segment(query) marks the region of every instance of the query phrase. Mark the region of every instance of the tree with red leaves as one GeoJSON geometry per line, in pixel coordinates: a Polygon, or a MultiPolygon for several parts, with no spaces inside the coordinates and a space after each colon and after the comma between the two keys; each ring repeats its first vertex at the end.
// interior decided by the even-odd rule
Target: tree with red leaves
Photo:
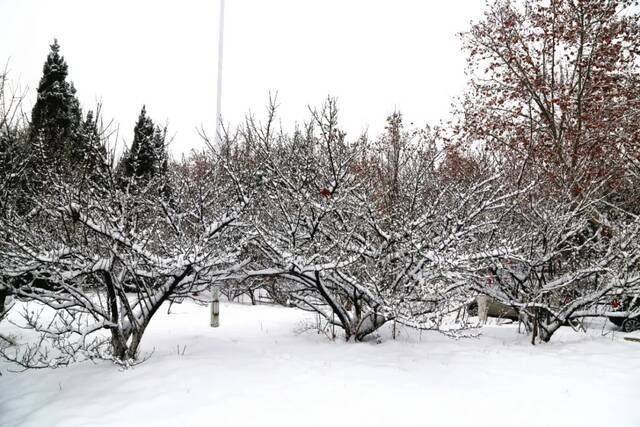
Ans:
{"type": "Polygon", "coordinates": [[[594,181],[606,181],[605,189],[611,190],[620,183],[630,156],[637,159],[640,153],[640,78],[638,57],[640,42],[639,16],[631,0],[526,0],[522,2],[499,0],[488,8],[483,19],[462,35],[465,47],[469,53],[471,89],[463,105],[464,120],[458,130],[470,143],[489,145],[511,161],[527,162],[542,169],[544,179],[558,187],[568,186],[576,196],[594,181]]]}
{"type": "Polygon", "coordinates": [[[455,155],[455,150],[482,151],[495,158],[503,175],[519,188],[529,188],[526,195],[510,206],[501,224],[501,240],[510,252],[501,262],[488,264],[487,268],[498,281],[488,290],[484,275],[471,279],[477,290],[515,308],[532,332],[532,340],[548,341],[557,329],[589,316],[603,315],[609,298],[617,294],[637,294],[640,283],[637,242],[640,231],[640,218],[632,212],[638,180],[633,171],[640,153],[640,134],[637,124],[640,119],[640,28],[637,10],[631,0],[497,0],[487,8],[484,17],[462,36],[469,55],[470,89],[461,107],[461,121],[454,131],[456,145],[451,148],[447,166],[464,167],[455,155]]]}

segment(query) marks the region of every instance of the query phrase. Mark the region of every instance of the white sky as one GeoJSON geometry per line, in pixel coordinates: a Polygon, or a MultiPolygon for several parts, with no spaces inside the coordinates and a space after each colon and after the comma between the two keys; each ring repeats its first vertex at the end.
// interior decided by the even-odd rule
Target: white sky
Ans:
{"type": "MultiPolygon", "coordinates": [[[[481,0],[226,0],[223,116],[226,123],[238,123],[249,110],[263,116],[269,93],[277,90],[284,126],[307,119],[307,105],[320,105],[327,95],[338,97],[343,127],[353,135],[368,129],[372,135],[383,130],[385,117],[396,108],[403,112],[407,122],[434,124],[448,115],[453,98],[461,94],[465,83],[465,60],[456,33],[468,29],[470,21],[479,18],[485,2],[481,0]]],[[[170,134],[176,134],[172,149],[175,154],[203,146],[194,128],[202,124],[212,135],[215,123],[215,95],[217,62],[218,0],[107,0],[0,0],[0,63],[9,62],[12,77],[28,88],[32,104],[44,60],[54,37],[58,39],[85,112],[102,99],[104,115],[120,124],[120,141],[130,142],[133,125],[143,103],[155,122],[169,122],[170,134]]]]}

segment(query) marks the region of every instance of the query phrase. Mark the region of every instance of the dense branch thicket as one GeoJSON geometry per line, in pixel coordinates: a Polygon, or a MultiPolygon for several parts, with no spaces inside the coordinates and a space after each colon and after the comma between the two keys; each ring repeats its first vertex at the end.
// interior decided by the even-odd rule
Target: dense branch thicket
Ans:
{"type": "Polygon", "coordinates": [[[142,108],[130,147],[116,163],[98,114],[83,115],[56,42],[47,60],[30,124],[20,112],[20,96],[11,93],[3,74],[0,90],[0,319],[9,293],[26,301],[22,324],[44,337],[35,346],[4,350],[4,355],[26,367],[55,366],[85,357],[107,357],[126,363],[137,358],[144,331],[162,303],[184,298],[207,298],[210,284],[232,284],[234,292],[253,292],[261,287],[274,301],[317,313],[325,322],[343,331],[345,340],[364,340],[390,321],[442,331],[464,325],[467,308],[479,294],[511,307],[536,341],[548,341],[561,326],[578,326],[584,317],[637,318],[640,305],[612,306],[614,300],[637,300],[640,292],[640,130],[639,24],[630,1],[510,0],[490,4],[484,17],[462,36],[469,55],[470,87],[452,124],[436,129],[406,129],[398,111],[388,117],[385,132],[377,138],[349,136],[339,128],[337,103],[331,99],[310,112],[309,120],[289,133],[277,126],[275,102],[270,104],[263,123],[251,116],[218,146],[203,138],[209,149],[175,162],[166,152],[165,129],[157,127],[142,108]]]}
{"type": "Polygon", "coordinates": [[[512,167],[523,171],[516,179],[535,184],[522,204],[515,206],[503,233],[512,248],[518,248],[509,258],[488,267],[492,274],[492,289],[483,291],[525,313],[534,334],[546,342],[558,327],[574,319],[608,310],[613,294],[637,295],[638,271],[638,180],[634,170],[640,151],[640,134],[636,123],[640,116],[639,54],[640,30],[638,16],[630,1],[613,0],[590,2],[526,0],[522,2],[500,1],[489,7],[483,19],[462,36],[470,55],[471,89],[462,107],[462,119],[456,134],[463,145],[481,144],[512,167]]]}
{"type": "Polygon", "coordinates": [[[123,192],[113,179],[110,185],[95,186],[88,183],[80,190],[73,184],[51,177],[47,194],[40,193],[31,201],[34,207],[28,215],[10,215],[3,219],[3,242],[0,249],[3,277],[17,295],[53,310],[53,318],[40,319],[38,313],[27,312],[25,318],[27,325],[49,337],[55,337],[54,344],[58,352],[54,359],[33,349],[22,355],[20,361],[26,366],[66,363],[79,354],[96,352],[122,361],[136,358],[141,338],[151,318],[163,303],[178,298],[189,297],[207,290],[210,284],[233,271],[237,259],[236,241],[225,237],[226,230],[234,226],[246,203],[235,187],[230,187],[212,177],[218,176],[217,163],[210,161],[206,169],[194,170],[191,164],[177,165],[171,178],[177,194],[169,200],[163,200],[161,183],[153,180],[133,193],[123,192]],[[196,180],[193,175],[205,174],[203,178],[196,180]]]}

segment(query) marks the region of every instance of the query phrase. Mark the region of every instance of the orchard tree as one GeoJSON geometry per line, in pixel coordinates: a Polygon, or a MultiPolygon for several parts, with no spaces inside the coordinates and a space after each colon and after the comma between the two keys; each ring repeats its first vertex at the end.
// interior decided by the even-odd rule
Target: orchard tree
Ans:
{"type": "Polygon", "coordinates": [[[146,329],[162,304],[178,299],[206,296],[210,285],[236,272],[242,265],[237,248],[243,244],[236,234],[230,235],[248,201],[232,177],[223,177],[232,170],[222,165],[219,156],[211,153],[211,160],[195,171],[186,164],[171,169],[171,179],[177,191],[170,205],[162,200],[161,185],[152,178],[148,185],[135,192],[124,192],[110,179],[108,187],[90,181],[82,192],[62,179],[50,182],[53,189],[45,197],[34,195],[34,209],[28,216],[12,215],[2,219],[0,251],[0,277],[13,279],[15,293],[28,301],[22,313],[22,326],[38,333],[43,338],[34,344],[5,350],[3,356],[25,368],[54,367],[89,358],[106,358],[125,365],[140,359],[139,347],[146,329]]]}
{"type": "Polygon", "coordinates": [[[247,249],[253,262],[252,268],[244,272],[243,280],[273,278],[278,281],[278,289],[292,305],[316,313],[327,322],[342,329],[346,340],[361,340],[381,326],[388,320],[377,296],[362,283],[352,280],[351,271],[358,268],[365,224],[361,217],[366,211],[367,195],[363,185],[364,178],[354,173],[358,159],[362,154],[366,141],[361,139],[351,143],[338,127],[336,102],[330,99],[321,109],[312,111],[312,122],[290,135],[275,130],[275,106],[271,104],[267,121],[263,126],[250,118],[242,133],[243,144],[254,148],[261,196],[251,208],[253,236],[247,249]]]}
{"type": "MultiPolygon", "coordinates": [[[[527,189],[511,185],[489,156],[479,154],[459,156],[452,162],[449,150],[442,149],[435,135],[422,133],[404,148],[407,159],[393,175],[398,175],[400,186],[403,190],[395,200],[393,215],[385,216],[384,198],[375,196],[369,210],[368,222],[378,239],[378,244],[365,253],[377,255],[370,258],[374,263],[365,272],[374,288],[383,296],[384,304],[398,322],[418,328],[444,331],[449,328],[446,324],[452,314],[461,312],[475,297],[468,287],[469,279],[481,271],[485,263],[497,259],[510,251],[510,247],[502,244],[502,229],[505,217],[509,214],[509,206],[523,196],[527,189]]],[[[384,181],[369,180],[380,190],[385,188],[384,181]]],[[[385,195],[392,187],[380,192],[385,195]]]]}
{"type": "Polygon", "coordinates": [[[570,196],[554,194],[530,196],[513,206],[507,221],[503,221],[501,243],[510,249],[494,259],[481,262],[485,267],[469,278],[477,292],[488,295],[498,301],[512,307],[521,314],[521,319],[532,334],[532,344],[537,338],[546,343],[561,326],[581,327],[581,321],[586,317],[611,316],[624,316],[626,313],[613,313],[612,301],[635,295],[640,291],[640,221],[637,216],[622,211],[612,215],[606,200],[594,196],[582,197],[578,202],[570,196]]]}

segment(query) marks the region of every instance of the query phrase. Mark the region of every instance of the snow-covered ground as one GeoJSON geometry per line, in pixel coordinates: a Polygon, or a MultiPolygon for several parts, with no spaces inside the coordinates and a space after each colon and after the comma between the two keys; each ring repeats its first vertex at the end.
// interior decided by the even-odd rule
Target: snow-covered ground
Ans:
{"type": "MultiPolygon", "coordinates": [[[[77,364],[66,368],[10,373],[8,364],[0,362],[0,426],[420,426],[640,426],[640,343],[624,341],[621,333],[603,335],[600,329],[586,335],[563,329],[550,343],[533,347],[514,325],[484,327],[480,338],[453,340],[437,333],[400,329],[398,339],[392,341],[389,329],[382,331],[380,340],[356,344],[333,342],[312,331],[301,332],[306,322],[313,322],[314,316],[292,309],[222,303],[220,329],[208,327],[208,308],[185,302],[154,318],[143,344],[143,351],[155,351],[147,362],[125,371],[107,362],[77,364]]],[[[17,334],[17,330],[4,321],[0,333],[17,334]]]]}

